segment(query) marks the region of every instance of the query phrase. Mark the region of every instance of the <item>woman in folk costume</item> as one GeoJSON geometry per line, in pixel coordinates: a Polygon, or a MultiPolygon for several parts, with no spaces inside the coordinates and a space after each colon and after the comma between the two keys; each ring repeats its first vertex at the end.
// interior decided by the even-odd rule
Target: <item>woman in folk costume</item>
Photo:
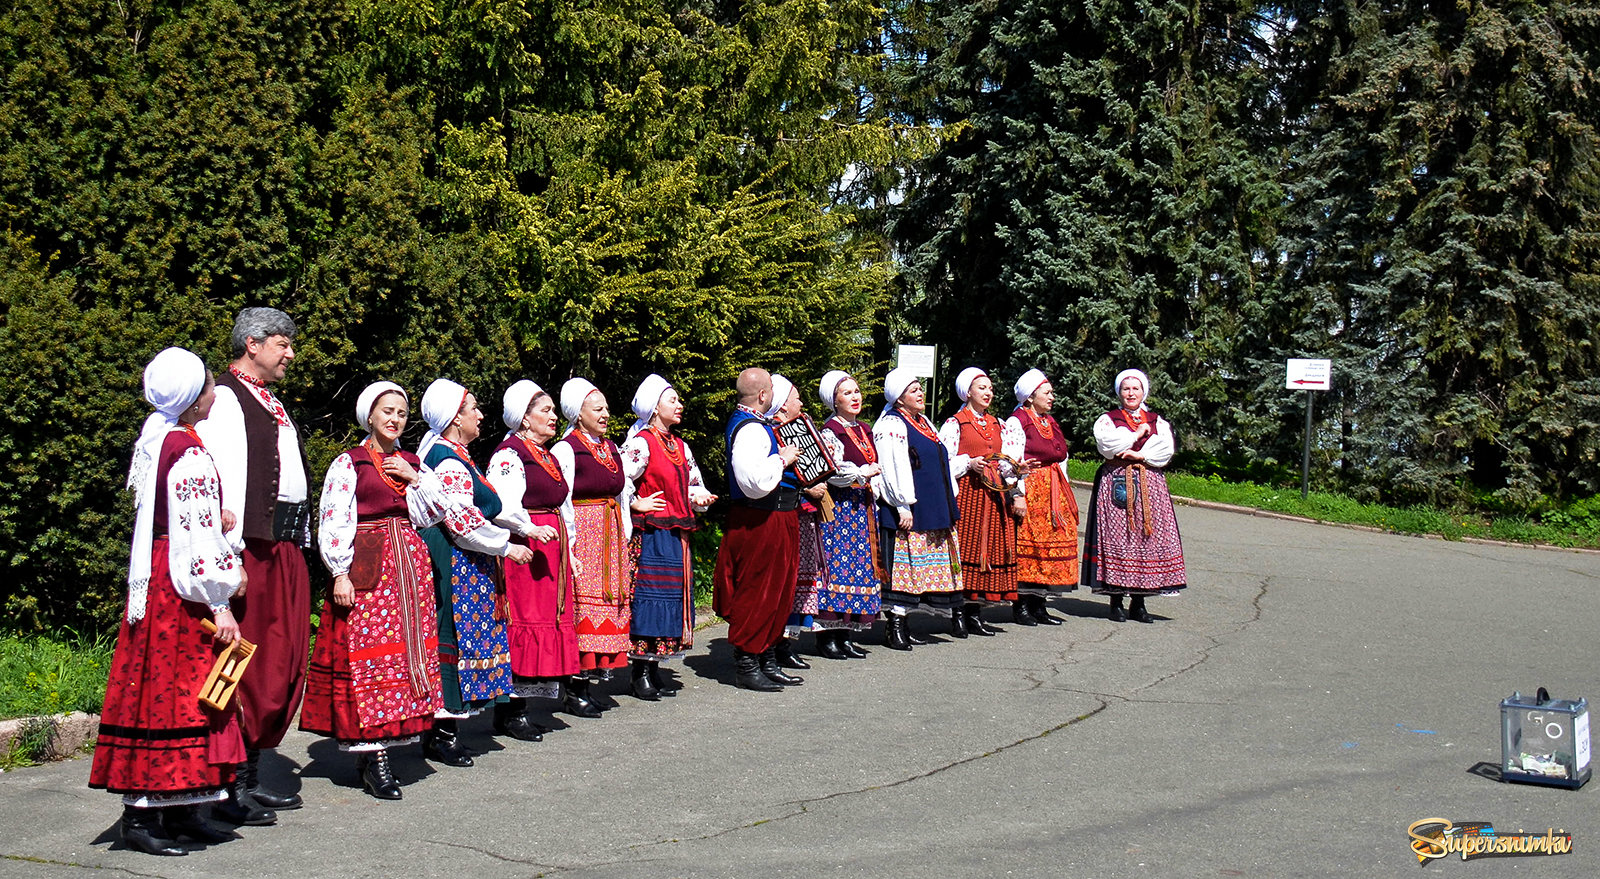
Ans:
{"type": "Polygon", "coordinates": [[[889,576],[883,591],[886,646],[904,651],[923,641],[912,636],[907,625],[907,612],[918,605],[938,613],[950,613],[954,625],[962,625],[962,575],[955,527],[960,516],[956,501],[956,478],[968,468],[965,460],[953,462],[925,414],[926,402],[922,384],[905,368],[894,369],[885,377],[884,394],[887,404],[874,427],[873,437],[882,467],[882,493],[878,506],[882,558],[888,560],[889,576]]]}
{"type": "Polygon", "coordinates": [[[980,614],[985,604],[1017,601],[1017,522],[1011,512],[1022,513],[1018,463],[1023,458],[1024,434],[989,411],[995,393],[989,376],[981,370],[971,366],[957,375],[956,392],[964,404],[942,427],[939,435],[957,470],[964,468],[957,497],[962,516],[958,527],[963,585],[965,592],[965,619],[953,621],[952,632],[958,639],[970,634],[988,636],[1000,631],[986,625],[980,614]]]}
{"type": "MultiPolygon", "coordinates": [[[[420,531],[429,548],[436,587],[442,704],[431,735],[427,757],[452,766],[471,766],[472,759],[457,739],[457,720],[495,704],[498,721],[512,690],[512,672],[504,598],[496,587],[499,559],[525,564],[533,555],[527,547],[511,541],[509,532],[491,521],[502,511],[500,498],[472,461],[466,446],[478,437],[483,416],[475,396],[463,386],[447,379],[437,379],[425,392],[420,409],[429,428],[419,445],[417,456],[439,479],[449,507],[441,524],[420,531]]],[[[496,731],[522,738],[497,721],[496,731]]]]}
{"type": "Polygon", "coordinates": [[[666,686],[659,673],[659,662],[682,657],[693,645],[694,620],[693,573],[689,534],[698,528],[696,517],[717,499],[708,491],[694,457],[686,442],[672,432],[683,419],[684,409],[678,393],[661,376],[652,374],[641,383],[631,403],[636,419],[621,450],[627,477],[634,485],[632,554],[635,560],[630,623],[632,695],[648,702],[675,695],[676,687],[666,686]]]}
{"type": "MultiPolygon", "coordinates": [[[[809,663],[795,653],[801,631],[817,631],[816,621],[818,591],[826,579],[827,566],[819,528],[821,509],[818,502],[826,493],[826,486],[819,485],[801,489],[797,516],[799,544],[796,590],[784,634],[775,645],[777,663],[780,668],[810,669],[809,663]]],[[[774,399],[765,415],[775,425],[786,424],[802,417],[803,404],[799,391],[785,376],[775,373],[771,375],[774,399]]],[[[802,679],[790,676],[796,684],[802,679]]]]}
{"type": "Polygon", "coordinates": [[[1150,383],[1143,371],[1127,369],[1119,373],[1113,387],[1121,405],[1098,418],[1093,427],[1099,453],[1106,459],[1096,474],[1086,531],[1082,579],[1095,593],[1110,595],[1109,618],[1120,623],[1130,617],[1139,622],[1154,622],[1145,605],[1146,596],[1175,594],[1186,586],[1186,571],[1175,513],[1163,471],[1177,448],[1170,424],[1145,405],[1150,383]],[[1123,608],[1124,595],[1132,597],[1126,613],[1123,608]]]}
{"type": "Polygon", "coordinates": [[[186,856],[180,838],[211,844],[237,837],[209,825],[197,811],[198,804],[221,800],[246,752],[235,714],[236,699],[222,713],[200,705],[197,697],[219,652],[240,635],[228,601],[243,589],[238,551],[224,536],[234,517],[221,511],[220,482],[212,459],[193,428],[208,415],[214,398],[212,378],[198,356],[181,348],[166,348],[144,370],[144,398],[158,410],[147,419],[135,447],[128,484],[135,492],[135,526],[130,555],[128,600],[115,647],[88,785],[122,795],[121,838],[128,847],[153,855],[186,856]],[[214,636],[202,624],[209,621],[215,625],[214,636]]]}
{"type": "Polygon", "coordinates": [[[489,461],[488,477],[504,503],[497,521],[513,531],[513,541],[532,550],[530,560],[505,565],[505,577],[513,669],[516,676],[516,699],[497,714],[496,721],[518,739],[539,740],[544,730],[525,718],[527,697],[561,698],[565,712],[580,717],[599,717],[599,710],[569,683],[579,671],[579,650],[576,626],[575,569],[577,563],[573,553],[573,520],[569,484],[554,454],[545,445],[555,436],[558,421],[552,397],[529,380],[514,383],[503,395],[503,421],[510,430],[489,461]]]}
{"type": "Polygon", "coordinates": [[[580,677],[574,679],[575,690],[584,697],[591,680],[609,680],[612,670],[626,665],[630,644],[631,578],[628,544],[632,535],[632,484],[623,471],[620,451],[606,435],[609,424],[609,406],[604,394],[585,378],[572,378],[562,386],[561,407],[570,429],[552,450],[568,483],[573,527],[573,545],[577,560],[575,586],[580,677]]]}
{"type": "Polygon", "coordinates": [[[1042,371],[1030,368],[1012,388],[1019,405],[1007,422],[1008,428],[1023,433],[1025,440],[1022,461],[1028,472],[1024,484],[1025,503],[1024,516],[1018,528],[1017,548],[1019,597],[1013,608],[1013,620],[1021,625],[1061,625],[1061,621],[1047,614],[1046,600],[1051,590],[1073,591],[1079,580],[1078,529],[1079,510],[1067,473],[1068,443],[1059,424],[1050,413],[1055,401],[1053,386],[1042,371]]]}
{"type": "Polygon", "coordinates": [[[408,395],[395,383],[380,380],[362,391],[355,406],[355,423],[369,432],[361,444],[335,457],[325,477],[320,503],[319,552],[332,577],[331,592],[321,614],[300,722],[301,729],[338,740],[340,749],[358,754],[358,769],[365,791],[378,799],[401,799],[401,791],[389,765],[388,748],[430,735],[436,713],[443,708],[439,676],[437,603],[429,549],[416,529],[437,524],[448,506],[438,476],[422,467],[420,459],[398,446],[409,417],[408,395]]]}
{"type": "Polygon", "coordinates": [[[838,466],[838,473],[829,480],[828,488],[833,504],[833,515],[819,524],[828,574],[820,583],[816,601],[817,640],[820,654],[832,659],[863,658],[868,654],[852,641],[852,633],[871,629],[881,608],[882,586],[875,498],[881,495],[882,470],[870,428],[859,420],[865,400],[858,383],[844,371],[832,370],[821,379],[818,392],[823,405],[832,413],[820,430],[838,466]]]}

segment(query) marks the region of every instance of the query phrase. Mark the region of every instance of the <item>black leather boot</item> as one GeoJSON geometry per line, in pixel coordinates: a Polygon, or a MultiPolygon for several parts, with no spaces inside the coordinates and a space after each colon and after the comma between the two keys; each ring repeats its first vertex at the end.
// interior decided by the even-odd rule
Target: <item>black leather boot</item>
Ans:
{"type": "Polygon", "coordinates": [[[137,808],[125,805],[119,827],[120,838],[129,848],[148,854],[160,856],[186,856],[189,852],[170,837],[163,821],[163,809],[151,808],[137,808]]]}
{"type": "Polygon", "coordinates": [[[1043,595],[1034,594],[1026,597],[1029,603],[1029,609],[1032,616],[1039,624],[1053,626],[1063,625],[1063,621],[1050,615],[1048,611],[1047,598],[1043,595]]]}
{"type": "Polygon", "coordinates": [[[839,645],[849,658],[864,658],[869,655],[869,652],[859,646],[853,639],[852,632],[848,630],[840,630],[838,634],[838,641],[839,645]]]}
{"type": "Polygon", "coordinates": [[[422,747],[425,759],[448,766],[464,768],[474,766],[473,758],[460,743],[457,731],[457,721],[453,718],[436,718],[433,728],[423,734],[422,747]]]}
{"type": "Polygon", "coordinates": [[[578,717],[593,719],[601,717],[602,713],[598,706],[589,698],[589,680],[580,676],[573,676],[563,684],[563,712],[578,717]]]}
{"type": "Polygon", "coordinates": [[[817,634],[817,645],[819,654],[825,658],[836,660],[843,660],[851,658],[840,643],[842,633],[837,631],[824,631],[817,634]]]}
{"type": "Polygon", "coordinates": [[[260,785],[259,778],[259,766],[261,753],[259,749],[247,750],[247,759],[245,773],[246,788],[254,801],[264,808],[280,811],[299,809],[303,804],[302,798],[297,794],[279,794],[260,785]]]}
{"type": "Polygon", "coordinates": [[[918,635],[910,625],[910,615],[908,614],[903,617],[905,623],[904,630],[907,643],[913,646],[923,646],[931,643],[928,639],[918,635]]]}
{"type": "Polygon", "coordinates": [[[661,694],[659,689],[652,679],[650,672],[654,664],[643,660],[634,659],[630,661],[631,670],[631,689],[633,697],[645,701],[659,701],[661,694]]]}
{"type": "Polygon", "coordinates": [[[767,692],[781,691],[782,686],[767,677],[763,672],[759,655],[743,651],[735,648],[735,683],[738,688],[767,692]]]}
{"type": "Polygon", "coordinates": [[[811,668],[810,664],[793,651],[794,642],[787,638],[780,638],[774,647],[777,663],[782,668],[804,670],[811,668]]]}
{"type": "Polygon", "coordinates": [[[549,731],[530,721],[526,715],[527,704],[525,699],[513,697],[507,701],[495,703],[493,711],[493,728],[497,734],[510,737],[519,741],[534,742],[542,741],[543,732],[549,731]]]}
{"type": "Polygon", "coordinates": [[[1114,595],[1110,597],[1110,606],[1108,612],[1108,618],[1114,622],[1124,622],[1128,619],[1123,607],[1123,600],[1121,595],[1114,595]]]}
{"type": "Polygon", "coordinates": [[[377,751],[360,753],[359,758],[359,770],[364,790],[373,797],[382,800],[398,800],[402,798],[402,792],[399,784],[392,774],[387,748],[377,751]]]}
{"type": "Polygon", "coordinates": [[[1012,616],[1013,622],[1019,625],[1029,627],[1037,626],[1038,622],[1034,618],[1026,597],[1020,597],[1012,603],[1012,616]]]}
{"type": "Polygon", "coordinates": [[[890,649],[902,651],[910,651],[912,647],[906,636],[906,617],[902,614],[887,613],[884,617],[884,645],[890,649]]]}
{"type": "Polygon", "coordinates": [[[779,664],[777,658],[777,648],[774,646],[769,648],[760,655],[760,667],[763,674],[773,682],[785,686],[795,686],[803,683],[803,678],[785,673],[779,664]]]}
{"type": "Polygon", "coordinates": [[[966,639],[969,633],[966,619],[961,608],[957,606],[953,611],[951,625],[951,633],[955,638],[962,639],[966,639]]]}
{"type": "Polygon", "coordinates": [[[1131,599],[1127,617],[1137,622],[1149,624],[1155,622],[1145,607],[1145,600],[1143,596],[1138,596],[1131,599]]]}
{"type": "Polygon", "coordinates": [[[226,799],[212,807],[211,817],[234,825],[253,826],[268,826],[276,823],[277,816],[274,811],[261,806],[250,795],[246,787],[244,772],[245,764],[239,764],[234,778],[226,787],[226,799]]]}
{"type": "Polygon", "coordinates": [[[676,681],[664,678],[661,673],[659,660],[644,660],[647,664],[647,675],[652,683],[663,698],[675,697],[682,684],[676,681]]]}
{"type": "Polygon", "coordinates": [[[197,805],[170,807],[154,811],[159,811],[168,838],[175,840],[186,837],[197,842],[210,845],[242,838],[238,834],[211,825],[201,814],[197,805]]]}
{"type": "Polygon", "coordinates": [[[988,637],[997,634],[1000,630],[987,625],[982,616],[982,605],[975,603],[967,603],[963,611],[966,618],[966,628],[970,634],[988,637]]]}

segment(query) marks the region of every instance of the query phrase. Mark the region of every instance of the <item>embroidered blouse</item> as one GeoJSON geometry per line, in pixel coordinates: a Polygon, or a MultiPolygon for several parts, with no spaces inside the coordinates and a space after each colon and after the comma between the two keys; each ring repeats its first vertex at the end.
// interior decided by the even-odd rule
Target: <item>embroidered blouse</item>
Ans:
{"type": "MultiPolygon", "coordinates": [[[[526,471],[522,459],[513,448],[501,447],[491,457],[486,478],[503,500],[503,508],[496,521],[521,537],[530,537],[534,525],[522,503],[523,497],[528,488],[526,471]]],[[[558,509],[569,539],[569,546],[575,549],[576,543],[575,521],[569,488],[566,498],[558,509]]]]}
{"type": "Polygon", "coordinates": [[[1121,417],[1121,409],[1101,415],[1094,424],[1094,433],[1099,453],[1109,460],[1126,451],[1135,450],[1143,454],[1147,465],[1163,469],[1171,460],[1175,453],[1175,438],[1169,423],[1155,412],[1146,410],[1145,418],[1154,419],[1155,429],[1154,434],[1141,438],[1142,442],[1135,442],[1135,431],[1127,426],[1125,417],[1121,417]]]}
{"type": "MultiPolygon", "coordinates": [[[[884,413],[874,425],[873,434],[883,471],[879,484],[883,492],[878,497],[901,513],[911,514],[911,507],[918,501],[910,456],[906,417],[895,413],[884,413]]],[[[967,456],[951,456],[949,460],[949,478],[952,495],[957,491],[959,476],[967,471],[967,456]]],[[[931,424],[925,416],[918,416],[931,432],[931,424]]]]}
{"type": "MultiPolygon", "coordinates": [[[[325,477],[321,494],[318,537],[319,553],[330,573],[336,576],[350,572],[353,563],[354,543],[358,522],[368,519],[358,498],[359,475],[351,452],[345,452],[334,459],[325,477]]],[[[410,460],[420,477],[405,490],[403,504],[413,528],[422,528],[436,524],[444,518],[449,504],[438,476],[415,460],[410,460]]],[[[386,484],[382,490],[393,492],[386,484]]]]}
{"type": "MultiPolygon", "coordinates": [[[[167,536],[170,579],[179,598],[205,605],[215,611],[227,609],[229,599],[239,587],[242,565],[236,548],[221,528],[221,485],[213,459],[204,446],[194,444],[180,452],[165,475],[165,518],[157,517],[154,534],[167,536]]],[[[182,431],[174,430],[165,441],[165,445],[191,440],[182,431]]]]}

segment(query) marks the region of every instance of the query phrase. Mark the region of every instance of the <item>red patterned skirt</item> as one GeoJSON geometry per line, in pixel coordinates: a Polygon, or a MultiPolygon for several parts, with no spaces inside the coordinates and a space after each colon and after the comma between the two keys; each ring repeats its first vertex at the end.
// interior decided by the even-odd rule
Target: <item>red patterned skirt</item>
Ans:
{"type": "Polygon", "coordinates": [[[205,794],[219,789],[234,777],[234,765],[247,759],[235,712],[236,700],[223,715],[202,707],[196,698],[219,652],[200,623],[212,617],[206,606],[179,598],[169,576],[168,539],[158,536],[153,543],[146,613],[138,624],[128,624],[125,614],[119,628],[88,786],[128,795],[205,794]]]}
{"type": "Polygon", "coordinates": [[[1018,529],[1018,580],[1023,585],[1073,591],[1079,582],[1078,522],[1080,511],[1069,482],[1056,465],[1031,471],[1026,482],[1027,514],[1018,529]]]}
{"type": "Polygon", "coordinates": [[[1091,589],[1098,594],[1129,595],[1173,594],[1186,587],[1186,568],[1174,509],[1163,471],[1139,467],[1131,486],[1127,483],[1129,466],[1104,464],[1097,476],[1087,554],[1091,589]]]}
{"type": "Polygon", "coordinates": [[[357,562],[350,575],[356,590],[353,607],[337,607],[330,599],[324,606],[310,667],[300,728],[349,744],[413,738],[431,727],[433,714],[441,708],[435,592],[427,547],[409,523],[391,519],[359,525],[356,540],[357,562]]]}
{"type": "Polygon", "coordinates": [[[615,498],[573,501],[576,538],[575,554],[580,564],[580,571],[574,576],[577,614],[576,627],[580,667],[585,670],[617,668],[627,665],[630,646],[631,584],[631,562],[628,545],[623,537],[619,506],[615,498]]]}
{"type": "Polygon", "coordinates": [[[1005,495],[984,487],[972,473],[960,477],[957,502],[960,513],[957,531],[961,560],[962,587],[967,601],[982,602],[1009,602],[1017,600],[1017,524],[1007,508],[1005,495]]]}

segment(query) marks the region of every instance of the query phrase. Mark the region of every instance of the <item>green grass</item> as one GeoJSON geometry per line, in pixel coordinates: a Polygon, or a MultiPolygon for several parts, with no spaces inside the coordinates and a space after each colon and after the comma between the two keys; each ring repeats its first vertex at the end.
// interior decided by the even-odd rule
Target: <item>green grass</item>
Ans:
{"type": "Polygon", "coordinates": [[[110,637],[88,640],[72,636],[56,637],[41,635],[0,635],[0,719],[83,711],[96,714],[102,706],[113,647],[110,637]]]}
{"type": "MultiPolygon", "coordinates": [[[[1248,482],[1227,482],[1216,476],[1200,476],[1178,472],[1167,473],[1169,489],[1176,496],[1296,515],[1321,521],[1369,526],[1400,533],[1438,535],[1450,540],[1468,537],[1572,547],[1600,547],[1600,516],[1591,515],[1590,503],[1581,502],[1534,517],[1511,514],[1495,515],[1479,511],[1464,512],[1422,507],[1401,508],[1361,502],[1339,494],[1313,491],[1302,501],[1299,489],[1269,486],[1248,482]]],[[[1090,481],[1099,465],[1098,461],[1070,461],[1069,468],[1072,478],[1090,481]]]]}

